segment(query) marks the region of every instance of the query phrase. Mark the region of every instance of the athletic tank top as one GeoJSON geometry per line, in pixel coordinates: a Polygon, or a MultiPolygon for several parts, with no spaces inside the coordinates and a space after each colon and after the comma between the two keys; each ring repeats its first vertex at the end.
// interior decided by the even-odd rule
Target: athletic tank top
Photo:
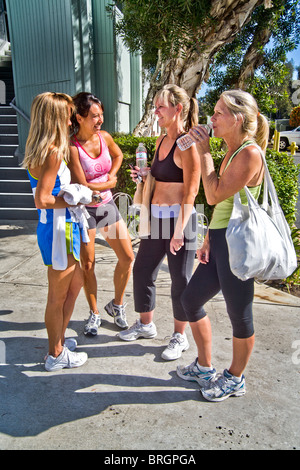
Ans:
{"type": "MultiPolygon", "coordinates": [[[[101,147],[99,156],[95,158],[91,157],[80,144],[76,136],[73,136],[74,140],[71,141],[78,148],[80,162],[84,172],[86,179],[87,183],[94,183],[105,182],[109,179],[107,175],[110,170],[112,166],[112,162],[107,145],[100,133],[96,135],[98,135],[100,142],[101,147]]],[[[109,189],[105,191],[101,191],[101,196],[102,200],[100,203],[94,204],[94,207],[104,204],[108,203],[112,198],[112,193],[109,189]]]]}
{"type": "MultiPolygon", "coordinates": [[[[56,178],[55,184],[52,193],[53,196],[57,196],[59,193],[65,186],[70,184],[71,180],[70,171],[64,161],[62,161],[58,172],[56,178]]],[[[37,209],[39,216],[39,222],[44,224],[53,223],[53,209],[37,209]]],[[[32,188],[33,196],[35,196],[36,188],[38,183],[38,179],[31,175],[30,170],[27,170],[30,182],[32,188]]],[[[66,221],[71,223],[71,216],[69,211],[66,207],[66,221]]]]}
{"type": "MultiPolygon", "coordinates": [[[[212,219],[209,226],[210,229],[218,229],[227,228],[231,215],[233,207],[234,200],[234,196],[232,196],[219,203],[215,206],[213,214],[212,219]]],[[[254,187],[247,187],[255,199],[258,199],[260,192],[261,188],[261,184],[254,187]]],[[[237,154],[240,151],[245,147],[254,142],[247,141],[231,156],[224,170],[225,172],[232,160],[237,154]]],[[[244,189],[240,190],[240,195],[242,204],[247,205],[247,197],[244,189]]]]}
{"type": "Polygon", "coordinates": [[[158,181],[163,182],[168,182],[183,183],[183,170],[176,165],[174,161],[174,154],[177,144],[176,140],[174,144],[167,156],[163,160],[159,161],[159,153],[160,147],[163,141],[166,136],[164,136],[156,152],[154,161],[151,167],[151,173],[154,178],[158,181]]]}

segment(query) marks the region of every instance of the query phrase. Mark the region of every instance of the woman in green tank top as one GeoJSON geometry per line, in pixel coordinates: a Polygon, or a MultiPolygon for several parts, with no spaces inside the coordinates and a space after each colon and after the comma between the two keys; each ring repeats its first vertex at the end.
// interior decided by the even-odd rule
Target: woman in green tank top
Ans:
{"type": "Polygon", "coordinates": [[[231,90],[223,93],[216,105],[212,119],[214,136],[223,138],[227,146],[227,151],[220,168],[219,175],[215,170],[209,146],[209,135],[201,125],[191,129],[190,134],[196,143],[201,163],[201,172],[207,203],[215,206],[214,212],[204,244],[197,254],[200,263],[182,297],[182,302],[191,327],[198,351],[198,358],[190,366],[176,368],[178,375],[186,380],[196,380],[200,385],[203,397],[211,401],[221,401],[233,395],[238,396],[245,394],[245,380],[243,375],[254,345],[254,333],[252,309],[254,293],[254,280],[241,281],[231,273],[225,233],[232,211],[234,194],[240,191],[243,204],[247,203],[243,187],[248,186],[253,195],[258,198],[263,178],[263,163],[257,144],[265,151],[268,142],[269,130],[267,119],[259,113],[257,103],[251,95],[240,90],[231,90]],[[231,365],[217,379],[216,372],[211,363],[211,346],[212,342],[210,321],[204,310],[204,304],[221,290],[222,291],[233,330],[233,353],[231,365]]]}

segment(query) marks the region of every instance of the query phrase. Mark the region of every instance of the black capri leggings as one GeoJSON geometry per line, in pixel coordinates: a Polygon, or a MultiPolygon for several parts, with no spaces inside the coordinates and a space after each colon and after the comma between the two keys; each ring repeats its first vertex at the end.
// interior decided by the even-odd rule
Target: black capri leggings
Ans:
{"type": "Polygon", "coordinates": [[[185,236],[184,245],[174,256],[170,251],[170,241],[173,235],[176,222],[176,218],[164,219],[157,219],[151,216],[151,235],[147,238],[141,239],[139,250],[133,268],[133,279],[135,310],[140,313],[154,310],[156,301],[156,288],[155,283],[160,266],[167,254],[168,265],[172,283],[171,286],[171,295],[174,318],[180,321],[188,321],[184,310],[181,303],[181,296],[189,281],[192,275],[195,257],[197,241],[197,217],[195,212],[190,218],[189,222],[185,230],[185,236]]]}
{"type": "Polygon", "coordinates": [[[230,271],[228,250],[225,235],[226,229],[209,230],[210,248],[210,260],[208,264],[199,264],[193,276],[183,294],[181,299],[183,307],[190,322],[196,322],[206,315],[204,308],[205,303],[213,297],[221,290],[223,294],[233,330],[233,336],[237,338],[250,338],[254,333],[252,308],[254,293],[254,279],[250,279],[246,281],[240,280],[230,271]]]}

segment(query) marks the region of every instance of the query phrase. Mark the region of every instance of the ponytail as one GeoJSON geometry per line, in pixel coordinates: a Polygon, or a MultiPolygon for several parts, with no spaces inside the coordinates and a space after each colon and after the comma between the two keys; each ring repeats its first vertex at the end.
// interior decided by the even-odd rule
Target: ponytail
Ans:
{"type": "Polygon", "coordinates": [[[190,106],[188,114],[186,121],[185,128],[186,132],[187,132],[192,128],[197,125],[199,121],[198,114],[199,110],[198,107],[198,103],[196,99],[194,98],[190,98],[190,106]]]}
{"type": "Polygon", "coordinates": [[[262,149],[265,153],[268,144],[269,136],[269,125],[267,120],[265,116],[260,113],[258,113],[257,120],[257,131],[255,136],[255,140],[256,142],[262,149]]]}

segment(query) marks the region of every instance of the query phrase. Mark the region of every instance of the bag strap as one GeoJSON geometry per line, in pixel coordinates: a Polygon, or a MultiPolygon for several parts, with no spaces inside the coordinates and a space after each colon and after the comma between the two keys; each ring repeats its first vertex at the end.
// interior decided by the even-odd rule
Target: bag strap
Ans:
{"type": "Polygon", "coordinates": [[[246,147],[250,145],[255,144],[254,142],[249,140],[249,141],[244,142],[232,155],[229,159],[224,170],[224,172],[225,172],[229,165],[232,161],[235,156],[242,150],[246,147]]]}
{"type": "MultiPolygon", "coordinates": [[[[251,141],[247,141],[242,145],[234,155],[243,148],[244,148],[250,145],[254,145],[259,151],[261,155],[263,161],[264,167],[264,182],[263,199],[262,208],[267,210],[269,204],[268,200],[269,194],[272,206],[280,206],[278,198],[275,187],[270,174],[266,160],[265,155],[260,146],[256,143],[251,141]]],[[[244,188],[247,196],[250,194],[252,196],[246,185],[244,188]]]]}

